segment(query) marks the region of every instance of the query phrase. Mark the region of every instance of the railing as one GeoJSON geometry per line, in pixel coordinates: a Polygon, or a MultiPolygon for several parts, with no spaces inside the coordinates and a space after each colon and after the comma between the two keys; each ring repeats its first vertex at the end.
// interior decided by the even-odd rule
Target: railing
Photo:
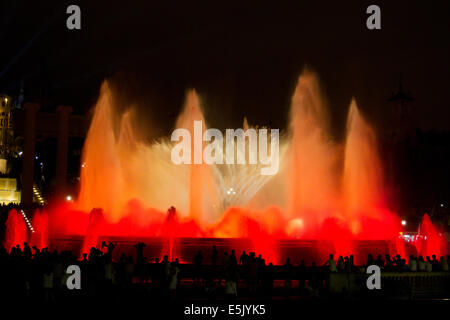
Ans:
{"type": "Polygon", "coordinates": [[[35,183],[33,186],[33,194],[34,200],[40,204],[40,205],[44,205],[46,202],[41,193],[39,189],[35,183]]]}
{"type": "Polygon", "coordinates": [[[370,290],[386,297],[392,297],[408,299],[450,296],[450,272],[381,272],[381,290],[371,290],[367,289],[366,280],[371,275],[363,273],[358,274],[352,273],[331,273],[329,276],[329,289],[331,293],[342,293],[359,294],[363,293],[370,294],[370,290]]]}

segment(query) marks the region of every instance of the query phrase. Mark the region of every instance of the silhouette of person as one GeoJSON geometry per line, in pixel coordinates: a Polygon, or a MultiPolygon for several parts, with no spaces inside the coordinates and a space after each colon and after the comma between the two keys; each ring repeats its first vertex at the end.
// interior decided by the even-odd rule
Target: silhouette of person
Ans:
{"type": "Polygon", "coordinates": [[[243,265],[247,263],[248,257],[248,255],[247,255],[245,250],[244,250],[241,255],[239,260],[239,264],[243,265]]]}
{"type": "Polygon", "coordinates": [[[213,247],[211,255],[211,261],[212,265],[216,265],[217,261],[218,252],[216,246],[217,245],[213,245],[213,247]]]}

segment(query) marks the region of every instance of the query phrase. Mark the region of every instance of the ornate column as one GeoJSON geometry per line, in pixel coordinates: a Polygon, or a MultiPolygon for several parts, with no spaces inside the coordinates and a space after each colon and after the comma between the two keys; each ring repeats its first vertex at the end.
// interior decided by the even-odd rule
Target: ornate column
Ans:
{"type": "Polygon", "coordinates": [[[22,107],[25,111],[25,121],[24,144],[23,159],[22,182],[22,191],[21,202],[26,206],[31,206],[33,202],[34,167],[35,153],[36,131],[36,120],[37,112],[40,106],[36,103],[27,103],[22,107]]]}
{"type": "Polygon", "coordinates": [[[67,174],[68,152],[69,123],[69,119],[72,109],[70,106],[64,106],[60,105],[56,109],[58,120],[58,131],[57,148],[56,171],[56,191],[59,196],[65,196],[67,184],[67,174]]]}

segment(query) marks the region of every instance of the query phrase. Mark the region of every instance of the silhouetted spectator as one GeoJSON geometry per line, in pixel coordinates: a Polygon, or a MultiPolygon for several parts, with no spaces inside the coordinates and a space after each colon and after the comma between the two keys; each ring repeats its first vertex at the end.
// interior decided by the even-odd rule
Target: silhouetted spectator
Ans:
{"type": "Polygon", "coordinates": [[[283,266],[283,271],[285,279],[284,286],[284,287],[289,289],[292,288],[292,280],[294,275],[293,271],[294,271],[293,265],[290,262],[290,257],[286,258],[285,264],[283,266]]]}
{"type": "Polygon", "coordinates": [[[327,269],[331,272],[337,272],[336,261],[335,263],[333,254],[330,254],[329,257],[330,258],[326,261],[325,266],[329,268],[327,269]]]}
{"type": "Polygon", "coordinates": [[[400,270],[398,271],[405,272],[409,271],[408,265],[406,263],[406,259],[401,259],[400,262],[400,270]]]}
{"type": "Polygon", "coordinates": [[[224,254],[222,263],[226,268],[229,264],[229,257],[227,252],[224,252],[224,254]]]}
{"type": "Polygon", "coordinates": [[[168,255],[164,255],[162,260],[161,263],[161,264],[163,268],[163,270],[166,275],[169,273],[169,268],[170,264],[168,255]]]}
{"type": "Polygon", "coordinates": [[[103,241],[102,244],[101,248],[102,250],[105,246],[107,250],[107,254],[111,256],[112,258],[113,251],[116,246],[116,244],[114,244],[111,242],[110,241],[107,245],[105,241],[103,241]]]}
{"type": "Polygon", "coordinates": [[[275,271],[274,267],[272,263],[269,263],[264,269],[261,276],[261,281],[263,292],[266,296],[270,297],[272,295],[274,279],[275,279],[275,271]]]}
{"type": "Polygon", "coordinates": [[[152,290],[157,298],[161,298],[161,294],[163,291],[165,283],[166,275],[164,268],[164,266],[159,262],[159,258],[155,258],[155,262],[151,267],[152,290]]]}
{"type": "Polygon", "coordinates": [[[408,267],[409,271],[414,272],[418,271],[417,270],[417,261],[414,256],[415,255],[410,255],[410,258],[408,263],[408,267]]]}
{"type": "Polygon", "coordinates": [[[388,271],[392,271],[393,267],[394,267],[393,262],[389,254],[386,254],[385,257],[385,270],[388,271]]]}
{"type": "Polygon", "coordinates": [[[235,266],[231,266],[227,268],[225,275],[225,297],[227,301],[234,300],[237,296],[237,285],[239,278],[237,271],[235,266]]]}
{"type": "Polygon", "coordinates": [[[218,252],[216,246],[217,245],[213,245],[213,248],[211,254],[211,259],[212,265],[216,265],[217,261],[218,252]]]}
{"type": "Polygon", "coordinates": [[[309,296],[313,297],[315,298],[319,296],[320,282],[320,281],[317,275],[317,270],[316,263],[312,262],[310,275],[310,279],[307,282],[305,289],[309,296]]]}
{"type": "Polygon", "coordinates": [[[373,258],[372,254],[368,254],[367,265],[367,266],[374,265],[375,263],[374,259],[373,258]]]}
{"type": "Polygon", "coordinates": [[[230,255],[229,258],[229,264],[232,266],[236,266],[237,264],[237,260],[235,252],[235,250],[232,250],[230,255]]]}
{"type": "Polygon", "coordinates": [[[202,267],[203,257],[203,256],[200,250],[199,250],[195,256],[194,259],[194,283],[201,282],[202,267]]]}
{"type": "Polygon", "coordinates": [[[28,242],[24,242],[24,245],[23,256],[25,260],[31,260],[32,256],[32,254],[31,249],[27,243],[28,242]]]}
{"type": "Polygon", "coordinates": [[[342,256],[339,256],[337,263],[337,268],[338,272],[344,272],[345,270],[345,262],[342,256]]]}
{"type": "Polygon", "coordinates": [[[306,281],[306,267],[305,262],[303,259],[299,265],[298,265],[296,270],[298,283],[299,283],[299,289],[303,289],[305,287],[306,281]]]}
{"type": "Polygon", "coordinates": [[[379,254],[377,257],[377,261],[376,259],[375,264],[381,268],[385,267],[384,266],[384,262],[382,258],[382,255],[379,254]]]}
{"type": "Polygon", "coordinates": [[[257,262],[258,267],[258,271],[257,273],[258,279],[262,279],[262,277],[264,272],[265,266],[265,259],[263,259],[261,254],[259,254],[256,260],[257,262]]]}
{"type": "Polygon", "coordinates": [[[169,291],[169,295],[172,300],[176,300],[176,292],[178,285],[178,275],[180,271],[179,267],[178,266],[178,259],[175,260],[175,261],[170,264],[169,275],[168,287],[169,291]]]}
{"type": "Polygon", "coordinates": [[[46,270],[43,275],[43,281],[44,297],[45,301],[53,301],[54,299],[54,275],[50,267],[47,266],[46,270]]]}
{"type": "Polygon", "coordinates": [[[439,269],[439,261],[438,261],[436,256],[434,253],[432,256],[432,262],[431,260],[433,270],[436,271],[440,270],[439,269]]]}
{"type": "Polygon", "coordinates": [[[350,258],[346,256],[344,259],[345,265],[345,272],[347,273],[351,273],[352,271],[352,266],[350,260],[350,258]]]}
{"type": "Polygon", "coordinates": [[[419,272],[425,272],[426,270],[426,266],[425,262],[423,258],[423,256],[419,256],[417,264],[417,268],[419,272]]]}
{"type": "Polygon", "coordinates": [[[248,259],[248,255],[247,255],[245,250],[244,250],[241,255],[239,260],[239,264],[244,265],[242,264],[246,264],[248,259]]]}
{"type": "Polygon", "coordinates": [[[428,272],[432,272],[433,270],[433,266],[429,256],[426,257],[425,266],[425,271],[428,272]]]}
{"type": "Polygon", "coordinates": [[[258,281],[258,265],[257,261],[255,257],[255,253],[251,252],[249,256],[248,262],[247,265],[248,269],[247,270],[247,279],[249,291],[252,294],[256,293],[258,281]]]}
{"type": "Polygon", "coordinates": [[[136,256],[136,263],[138,264],[142,264],[144,260],[144,256],[143,251],[146,246],[145,243],[141,242],[140,242],[136,244],[135,247],[137,251],[136,256]]]}

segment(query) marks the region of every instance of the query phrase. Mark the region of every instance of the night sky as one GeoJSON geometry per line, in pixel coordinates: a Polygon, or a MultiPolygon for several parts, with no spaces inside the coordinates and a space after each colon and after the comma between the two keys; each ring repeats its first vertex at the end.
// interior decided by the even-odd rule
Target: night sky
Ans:
{"type": "Polygon", "coordinates": [[[182,105],[185,89],[195,87],[206,105],[208,123],[217,128],[240,127],[245,114],[251,123],[285,129],[288,117],[289,100],[300,72],[307,65],[318,73],[331,108],[335,132],[339,133],[345,124],[345,117],[351,97],[355,96],[364,113],[382,134],[396,124],[389,116],[394,105],[387,101],[402,77],[404,86],[416,99],[411,105],[412,126],[428,130],[450,130],[450,101],[448,92],[450,87],[450,1],[298,1],[285,3],[253,1],[225,2],[213,1],[203,2],[185,1],[177,3],[164,1],[32,1],[2,0],[0,8],[0,91],[16,96],[23,79],[26,101],[40,101],[43,110],[50,110],[59,104],[71,104],[77,113],[85,113],[95,102],[102,79],[110,79],[119,99],[138,106],[143,120],[154,128],[153,133],[160,134],[170,130],[182,105]],[[81,8],[82,30],[66,30],[66,6],[77,3],[81,8]],[[366,7],[374,3],[381,7],[381,30],[367,30],[366,25],[366,7]]]}

